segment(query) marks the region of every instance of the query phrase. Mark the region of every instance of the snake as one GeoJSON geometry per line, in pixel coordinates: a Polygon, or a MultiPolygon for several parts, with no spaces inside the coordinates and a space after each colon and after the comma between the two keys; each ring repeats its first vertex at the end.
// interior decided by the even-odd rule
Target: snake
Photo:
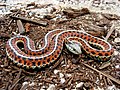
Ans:
{"type": "Polygon", "coordinates": [[[79,54],[82,52],[78,51],[80,50],[75,48],[78,48],[80,46],[83,53],[89,58],[91,58],[98,61],[106,61],[110,60],[113,55],[114,50],[111,44],[105,40],[94,36],[84,31],[80,30],[68,30],[56,29],[48,32],[45,36],[42,41],[43,43],[39,49],[36,49],[34,41],[27,36],[23,35],[17,35],[12,37],[7,41],[6,46],[6,51],[8,58],[10,58],[11,61],[19,66],[24,68],[31,69],[41,68],[47,66],[48,66],[52,63],[53,63],[59,59],[57,58],[59,58],[64,46],[64,43],[66,43],[69,50],[75,54],[79,54]],[[73,44],[72,47],[68,44],[73,44]],[[23,49],[19,48],[22,47],[23,49]],[[75,52],[77,53],[74,53],[75,52]]]}

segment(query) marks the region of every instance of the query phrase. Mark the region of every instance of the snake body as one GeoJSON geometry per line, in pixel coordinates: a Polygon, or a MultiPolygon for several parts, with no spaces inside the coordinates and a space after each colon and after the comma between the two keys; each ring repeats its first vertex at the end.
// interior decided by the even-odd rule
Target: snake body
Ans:
{"type": "Polygon", "coordinates": [[[44,67],[51,64],[52,63],[57,60],[61,53],[63,48],[64,43],[66,39],[72,40],[80,43],[81,46],[83,51],[88,55],[86,56],[92,57],[90,58],[96,59],[102,61],[106,61],[110,59],[113,54],[114,50],[110,44],[106,41],[97,37],[95,37],[85,32],[78,30],[62,30],[56,29],[58,30],[53,30],[48,32],[45,36],[44,40],[43,40],[44,42],[42,46],[39,50],[36,50],[35,47],[34,42],[29,38],[27,36],[19,35],[13,37],[8,40],[6,46],[6,52],[9,58],[15,63],[19,66],[21,66],[27,68],[32,68],[32,69],[44,67]],[[22,43],[24,47],[24,51],[21,50],[18,45],[20,43],[22,43]],[[91,46],[90,44],[94,45],[95,46],[101,47],[103,49],[97,49],[91,46]]]}

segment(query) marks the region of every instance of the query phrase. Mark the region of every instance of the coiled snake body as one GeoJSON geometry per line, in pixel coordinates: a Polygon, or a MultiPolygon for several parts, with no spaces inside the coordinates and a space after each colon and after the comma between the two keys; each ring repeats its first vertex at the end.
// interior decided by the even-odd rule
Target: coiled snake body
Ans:
{"type": "Polygon", "coordinates": [[[63,48],[63,44],[67,39],[69,40],[78,42],[82,48],[82,49],[87,55],[88,56],[94,59],[96,59],[100,61],[106,61],[110,59],[113,54],[114,51],[111,45],[106,41],[99,38],[93,36],[85,32],[77,30],[62,30],[56,29],[58,30],[53,30],[49,32],[45,35],[44,42],[42,46],[39,50],[36,50],[35,47],[34,42],[26,36],[20,35],[15,36],[11,38],[7,41],[6,47],[6,51],[9,58],[15,63],[20,66],[27,68],[32,68],[32,69],[44,67],[44,66],[48,65],[53,62],[56,61],[59,56],[60,55],[63,48]],[[22,51],[18,46],[19,43],[22,43],[24,46],[25,52],[22,51]],[[91,46],[90,44],[94,45],[99,47],[103,49],[97,49],[91,46]]]}

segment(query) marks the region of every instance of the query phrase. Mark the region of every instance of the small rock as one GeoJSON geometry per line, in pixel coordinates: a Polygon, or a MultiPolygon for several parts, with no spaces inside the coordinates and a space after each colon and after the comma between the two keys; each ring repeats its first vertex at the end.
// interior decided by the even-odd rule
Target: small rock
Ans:
{"type": "Polygon", "coordinates": [[[103,88],[97,87],[98,88],[94,87],[93,90],[105,90],[103,88]]]}
{"type": "Polygon", "coordinates": [[[44,18],[49,20],[54,18],[57,17],[53,14],[47,14],[49,15],[44,15],[44,18]]]}
{"type": "Polygon", "coordinates": [[[29,32],[30,30],[30,23],[26,23],[25,26],[26,32],[29,32]]]}
{"type": "Polygon", "coordinates": [[[84,83],[84,86],[87,90],[91,88],[91,83],[84,83]]]}
{"type": "Polygon", "coordinates": [[[62,81],[60,81],[62,84],[66,81],[65,78],[61,78],[60,80],[62,81]]]}
{"type": "Polygon", "coordinates": [[[24,82],[23,81],[22,86],[20,90],[24,90],[27,89],[29,82],[24,82]]]}
{"type": "Polygon", "coordinates": [[[25,33],[25,30],[21,21],[22,20],[17,20],[17,24],[20,35],[21,34],[25,33]]]}
{"type": "Polygon", "coordinates": [[[16,32],[12,32],[12,35],[17,35],[17,33],[16,32]]]}
{"type": "Polygon", "coordinates": [[[10,38],[10,35],[6,33],[0,33],[0,38],[10,38]]]}
{"type": "Polygon", "coordinates": [[[30,86],[34,86],[36,84],[33,82],[28,85],[30,86]]]}
{"type": "Polygon", "coordinates": [[[67,77],[71,77],[73,75],[69,74],[66,74],[67,77]]]}
{"type": "Polygon", "coordinates": [[[54,70],[54,74],[56,74],[61,71],[57,70],[54,70]]]}
{"type": "Polygon", "coordinates": [[[74,17],[81,16],[87,14],[89,14],[90,13],[88,9],[87,8],[83,8],[80,10],[73,9],[69,8],[68,10],[64,10],[63,13],[69,17],[72,18],[76,18],[74,17]]]}
{"type": "Polygon", "coordinates": [[[63,78],[65,76],[61,73],[59,73],[60,78],[63,78]]]}
{"type": "Polygon", "coordinates": [[[77,88],[82,88],[84,83],[82,82],[81,82],[77,84],[76,87],[77,88]]]}
{"type": "Polygon", "coordinates": [[[120,53],[118,51],[114,51],[114,55],[118,55],[120,53]]]}
{"type": "Polygon", "coordinates": [[[53,84],[49,86],[47,90],[56,90],[55,85],[53,84]]]}
{"type": "Polygon", "coordinates": [[[117,90],[115,86],[115,85],[111,86],[108,86],[107,90],[117,90]]]}
{"type": "Polygon", "coordinates": [[[119,20],[120,19],[119,16],[118,16],[115,14],[103,14],[103,16],[109,20],[119,20]]]}
{"type": "Polygon", "coordinates": [[[32,3],[27,4],[27,7],[31,6],[35,6],[35,2],[30,2],[32,3]]]}
{"type": "Polygon", "coordinates": [[[115,68],[119,69],[120,67],[120,65],[116,65],[115,68]]]}
{"type": "Polygon", "coordinates": [[[111,65],[111,63],[109,62],[104,62],[99,68],[99,69],[103,69],[111,65]]]}
{"type": "Polygon", "coordinates": [[[120,43],[120,38],[115,38],[114,42],[118,43],[119,41],[120,43]]]}
{"type": "Polygon", "coordinates": [[[46,86],[42,86],[40,90],[45,90],[46,86]]]}
{"type": "Polygon", "coordinates": [[[23,86],[28,84],[30,82],[23,82],[22,84],[23,86]]]}

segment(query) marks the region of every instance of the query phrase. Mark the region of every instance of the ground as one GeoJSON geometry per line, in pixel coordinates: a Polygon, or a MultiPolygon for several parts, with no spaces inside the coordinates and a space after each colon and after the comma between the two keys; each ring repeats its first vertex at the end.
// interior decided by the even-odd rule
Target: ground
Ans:
{"type": "MultiPolygon", "coordinates": [[[[2,15],[0,19],[0,53],[1,60],[0,61],[0,90],[47,90],[45,89],[52,90],[60,90],[58,89],[65,90],[63,89],[68,90],[74,89],[81,90],[113,90],[109,88],[113,88],[116,90],[120,88],[120,58],[119,49],[120,43],[119,39],[120,34],[119,29],[119,21],[120,17],[114,14],[110,14],[96,13],[92,12],[87,8],[78,9],[66,8],[68,9],[63,9],[59,11],[58,12],[55,8],[50,14],[43,15],[45,16],[41,18],[39,17],[35,17],[34,14],[26,16],[26,12],[21,11],[23,10],[15,11],[8,15],[2,15]],[[24,69],[17,66],[11,61],[10,60],[6,54],[6,43],[8,39],[20,33],[30,38],[34,41],[37,48],[41,47],[40,46],[41,41],[44,37],[47,32],[56,29],[63,29],[67,30],[70,29],[83,30],[95,36],[106,40],[112,45],[115,50],[115,52],[113,56],[110,61],[104,62],[100,62],[93,60],[85,58],[84,59],[85,55],[75,55],[68,51],[64,45],[64,47],[60,56],[56,62],[48,67],[43,68],[42,70],[34,71],[27,71],[24,69]],[[21,25],[23,25],[23,29],[22,27],[21,25]]],[[[48,7],[46,6],[40,6],[43,7],[48,7]]]]}

